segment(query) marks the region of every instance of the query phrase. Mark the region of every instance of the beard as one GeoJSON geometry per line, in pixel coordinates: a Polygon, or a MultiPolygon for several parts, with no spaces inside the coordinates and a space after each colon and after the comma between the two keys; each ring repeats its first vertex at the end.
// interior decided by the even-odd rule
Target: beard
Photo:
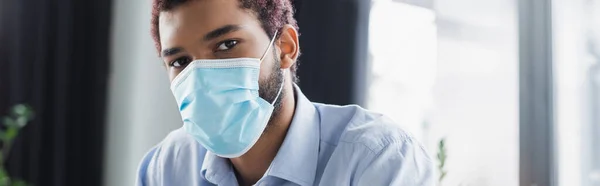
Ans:
{"type": "Polygon", "coordinates": [[[280,59],[277,57],[276,50],[273,50],[273,56],[274,62],[272,66],[271,74],[267,78],[263,80],[259,80],[259,96],[266,101],[273,104],[274,108],[266,127],[265,131],[267,131],[267,128],[273,124],[273,118],[278,117],[281,111],[282,104],[281,101],[285,95],[285,91],[281,90],[279,97],[276,97],[281,87],[282,89],[283,77],[283,73],[281,67],[280,59]]]}

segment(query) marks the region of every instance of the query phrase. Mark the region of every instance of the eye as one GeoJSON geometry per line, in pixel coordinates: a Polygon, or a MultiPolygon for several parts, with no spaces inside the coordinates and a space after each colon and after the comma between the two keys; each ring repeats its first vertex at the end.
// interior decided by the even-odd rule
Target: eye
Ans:
{"type": "Polygon", "coordinates": [[[236,40],[226,40],[228,41],[224,41],[219,44],[217,48],[217,51],[224,51],[229,50],[236,46],[238,43],[238,41],[236,40]]]}
{"type": "Polygon", "coordinates": [[[169,67],[170,66],[177,68],[181,68],[187,66],[191,61],[191,59],[187,57],[181,57],[179,58],[178,58],[169,63],[169,67]]]}

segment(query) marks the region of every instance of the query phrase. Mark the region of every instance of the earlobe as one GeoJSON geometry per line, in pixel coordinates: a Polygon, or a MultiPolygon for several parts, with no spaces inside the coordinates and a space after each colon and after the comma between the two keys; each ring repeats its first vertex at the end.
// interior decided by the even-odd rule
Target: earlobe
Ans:
{"type": "Polygon", "coordinates": [[[279,39],[277,43],[281,52],[280,54],[281,68],[286,69],[292,67],[296,60],[299,54],[299,49],[298,32],[293,26],[289,25],[285,25],[281,30],[281,35],[280,33],[279,39]]]}

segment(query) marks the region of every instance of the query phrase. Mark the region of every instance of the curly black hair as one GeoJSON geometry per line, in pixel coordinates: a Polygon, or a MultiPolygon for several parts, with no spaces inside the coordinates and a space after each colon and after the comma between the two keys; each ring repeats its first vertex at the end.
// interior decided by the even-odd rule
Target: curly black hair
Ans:
{"type": "MultiPolygon", "coordinates": [[[[294,17],[294,9],[291,0],[238,0],[240,4],[240,8],[248,9],[255,13],[262,27],[270,38],[274,37],[276,30],[281,29],[284,25],[288,24],[298,29],[297,23],[294,17]]],[[[160,55],[161,46],[160,42],[159,23],[159,17],[160,13],[172,10],[175,8],[193,0],[153,0],[151,23],[151,32],[158,55],[160,55]]],[[[297,62],[291,68],[292,75],[294,82],[298,81],[296,75],[297,62]]]]}
{"type": "MultiPolygon", "coordinates": [[[[255,13],[261,23],[263,28],[269,37],[272,38],[276,30],[281,28],[288,23],[298,29],[296,21],[294,17],[294,10],[290,0],[239,0],[241,8],[248,9],[255,13]]],[[[151,31],[155,44],[156,49],[160,53],[161,48],[160,43],[160,34],[158,29],[160,12],[169,11],[188,2],[194,0],[153,0],[152,16],[151,21],[151,31]]]]}

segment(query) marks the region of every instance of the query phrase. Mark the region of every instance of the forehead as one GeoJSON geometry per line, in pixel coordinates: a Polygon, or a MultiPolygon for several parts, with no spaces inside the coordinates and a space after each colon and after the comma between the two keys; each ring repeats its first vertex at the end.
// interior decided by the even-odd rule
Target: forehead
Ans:
{"type": "Polygon", "coordinates": [[[209,32],[226,25],[237,25],[247,29],[253,29],[260,28],[260,24],[255,15],[250,10],[244,9],[239,5],[239,0],[192,0],[169,11],[161,12],[159,16],[159,32],[161,44],[163,46],[167,45],[174,39],[181,37],[195,36],[200,37],[209,32]]]}

